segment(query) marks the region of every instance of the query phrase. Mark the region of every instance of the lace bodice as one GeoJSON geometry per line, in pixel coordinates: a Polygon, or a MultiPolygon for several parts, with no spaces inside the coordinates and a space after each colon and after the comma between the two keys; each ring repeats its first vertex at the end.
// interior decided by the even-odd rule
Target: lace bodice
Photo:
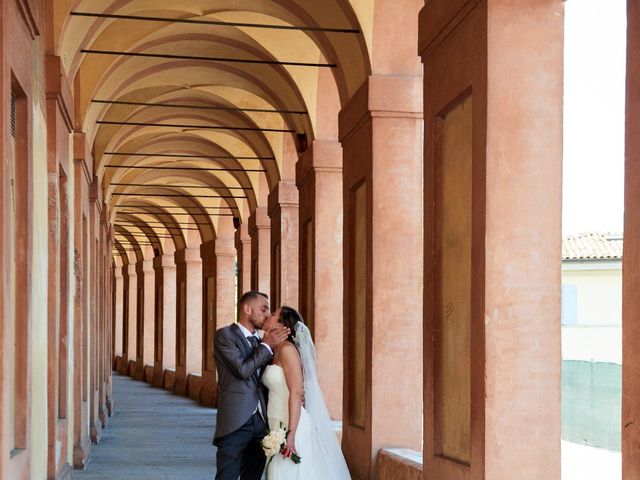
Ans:
{"type": "Polygon", "coordinates": [[[267,410],[267,415],[270,429],[280,428],[280,421],[283,427],[288,427],[288,414],[289,392],[283,368],[275,364],[267,366],[262,377],[262,382],[269,390],[267,410]]]}

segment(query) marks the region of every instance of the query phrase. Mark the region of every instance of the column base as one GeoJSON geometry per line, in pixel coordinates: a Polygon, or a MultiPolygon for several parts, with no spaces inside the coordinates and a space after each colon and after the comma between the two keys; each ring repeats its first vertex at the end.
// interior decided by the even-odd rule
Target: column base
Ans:
{"type": "Polygon", "coordinates": [[[184,368],[178,368],[175,373],[175,380],[173,386],[173,392],[179,395],[186,395],[187,391],[187,385],[188,381],[186,373],[184,368]]]}
{"type": "Polygon", "coordinates": [[[73,469],[84,469],[88,463],[91,448],[91,444],[89,438],[85,438],[81,443],[81,445],[75,445],[73,451],[73,469]]]}
{"type": "Polygon", "coordinates": [[[165,369],[163,377],[163,386],[165,390],[172,391],[174,390],[174,386],[176,381],[176,372],[173,370],[169,369],[165,369]]]}
{"type": "Polygon", "coordinates": [[[119,373],[124,375],[128,375],[127,368],[127,363],[126,361],[123,357],[119,356],[115,358],[114,366],[115,370],[119,373]]]}
{"type": "Polygon", "coordinates": [[[202,379],[202,383],[199,394],[198,402],[202,405],[212,407],[216,405],[217,398],[216,396],[217,390],[217,386],[216,381],[215,372],[204,372],[202,379]]]}
{"type": "Polygon", "coordinates": [[[105,408],[106,407],[101,405],[98,412],[98,416],[100,424],[102,429],[106,428],[106,427],[108,423],[108,414],[105,409],[105,408]]]}
{"type": "Polygon", "coordinates": [[[199,401],[200,392],[201,392],[203,380],[201,376],[197,374],[189,374],[187,377],[187,386],[186,391],[187,389],[186,395],[190,398],[195,401],[199,401]]]}
{"type": "Polygon", "coordinates": [[[154,369],[154,374],[151,383],[152,386],[158,388],[162,388],[164,383],[164,373],[163,368],[161,363],[156,363],[154,369]]]}
{"type": "Polygon", "coordinates": [[[109,417],[113,416],[113,415],[115,411],[115,405],[113,399],[110,395],[107,395],[106,402],[107,413],[109,417]]]}
{"type": "Polygon", "coordinates": [[[100,420],[101,419],[96,419],[90,427],[90,437],[91,443],[96,444],[98,444],[101,439],[102,433],[102,424],[100,420]]]}
{"type": "Polygon", "coordinates": [[[134,379],[139,380],[144,380],[144,365],[141,359],[134,360],[130,361],[130,374],[134,379]]]}
{"type": "Polygon", "coordinates": [[[135,378],[136,369],[137,363],[135,360],[128,360],[126,368],[126,375],[131,376],[129,377],[135,378]]]}
{"type": "Polygon", "coordinates": [[[72,478],[72,473],[73,469],[71,467],[68,463],[64,463],[59,469],[55,477],[56,480],[71,480],[72,478]]]}
{"type": "Polygon", "coordinates": [[[153,385],[153,381],[155,377],[155,369],[153,366],[145,365],[143,370],[144,374],[144,381],[150,384],[151,385],[153,385]]]}

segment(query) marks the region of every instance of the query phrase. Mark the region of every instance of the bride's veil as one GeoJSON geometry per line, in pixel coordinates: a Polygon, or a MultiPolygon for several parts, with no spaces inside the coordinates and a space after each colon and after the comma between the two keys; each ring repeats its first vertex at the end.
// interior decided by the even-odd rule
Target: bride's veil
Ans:
{"type": "Polygon", "coordinates": [[[313,421],[313,425],[317,432],[323,451],[313,453],[324,457],[331,474],[331,479],[342,480],[351,478],[335,432],[333,428],[326,404],[319,385],[316,366],[316,350],[309,330],[303,322],[297,322],[294,328],[295,334],[294,341],[299,351],[301,357],[303,372],[305,408],[313,421]]]}

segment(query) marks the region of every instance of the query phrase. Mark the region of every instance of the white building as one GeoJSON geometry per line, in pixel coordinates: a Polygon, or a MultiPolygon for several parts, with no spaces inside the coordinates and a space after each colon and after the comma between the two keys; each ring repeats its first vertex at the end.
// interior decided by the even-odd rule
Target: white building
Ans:
{"type": "Polygon", "coordinates": [[[621,364],[621,314],[622,292],[622,233],[587,233],[563,238],[562,261],[562,344],[563,360],[583,360],[621,364]]]}

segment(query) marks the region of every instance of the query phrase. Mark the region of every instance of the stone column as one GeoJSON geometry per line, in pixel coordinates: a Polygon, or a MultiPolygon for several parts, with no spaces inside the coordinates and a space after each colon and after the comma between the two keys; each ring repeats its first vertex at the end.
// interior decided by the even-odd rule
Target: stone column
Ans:
{"type": "Polygon", "coordinates": [[[629,480],[640,477],[640,457],[637,452],[640,441],[640,367],[640,351],[638,347],[640,340],[640,331],[637,327],[640,317],[640,297],[637,292],[640,288],[640,182],[640,60],[637,55],[640,48],[640,3],[636,0],[628,0],[627,5],[627,70],[626,93],[626,143],[625,188],[623,275],[622,366],[622,479],[629,480]]]}
{"type": "Polygon", "coordinates": [[[261,291],[259,292],[268,293],[270,288],[270,250],[271,246],[270,239],[270,221],[265,207],[258,207],[255,211],[249,218],[249,232],[251,239],[251,289],[261,291]]]}
{"type": "Polygon", "coordinates": [[[215,307],[216,329],[229,325],[234,322],[236,316],[235,299],[234,295],[235,287],[235,277],[236,251],[234,248],[233,239],[229,238],[216,238],[215,255],[216,268],[215,307]]]}
{"type": "Polygon", "coordinates": [[[98,350],[101,337],[99,330],[99,325],[101,317],[100,306],[100,288],[103,284],[100,277],[99,254],[101,203],[97,177],[94,176],[90,191],[89,242],[89,268],[90,288],[89,293],[90,297],[89,306],[89,367],[88,371],[89,379],[89,410],[90,438],[93,445],[100,442],[102,431],[102,424],[100,418],[100,398],[98,350]]]}
{"type": "Polygon", "coordinates": [[[121,273],[122,281],[122,288],[119,299],[121,302],[119,309],[121,320],[121,334],[118,340],[118,345],[116,345],[116,349],[120,349],[121,354],[115,360],[117,372],[127,375],[128,353],[128,335],[129,313],[129,283],[130,281],[128,272],[129,270],[129,265],[123,265],[116,270],[121,273]]]}
{"type": "Polygon", "coordinates": [[[93,167],[84,134],[77,132],[74,136],[74,173],[73,177],[74,229],[73,247],[75,256],[73,266],[75,292],[74,296],[73,357],[73,410],[74,414],[73,425],[74,434],[73,461],[74,468],[84,468],[89,457],[91,445],[89,435],[90,390],[89,392],[90,367],[89,360],[90,348],[89,326],[90,308],[90,248],[89,221],[90,217],[89,190],[92,179],[90,173],[93,167]]]}
{"type": "Polygon", "coordinates": [[[201,373],[202,369],[202,263],[198,249],[187,249],[185,254],[187,289],[187,354],[186,365],[187,373],[201,373]]]}
{"type": "Polygon", "coordinates": [[[144,310],[142,331],[143,339],[141,343],[143,351],[138,353],[138,357],[139,367],[143,375],[142,377],[145,381],[152,382],[154,371],[155,339],[155,272],[153,266],[153,260],[144,260],[142,263],[142,272],[144,277],[143,284],[143,288],[144,310]]]}
{"type": "Polygon", "coordinates": [[[338,142],[324,141],[313,141],[296,166],[296,179],[300,197],[299,218],[299,271],[300,311],[313,334],[317,352],[319,378],[331,416],[335,419],[342,418],[343,370],[342,350],[343,346],[343,247],[342,148],[338,142]]]}
{"type": "Polygon", "coordinates": [[[127,375],[135,376],[137,353],[137,339],[138,329],[137,325],[138,315],[138,308],[143,307],[138,305],[138,279],[136,271],[136,264],[128,264],[128,271],[129,286],[128,297],[127,348],[127,355],[125,359],[127,371],[127,375]]]}
{"type": "Polygon", "coordinates": [[[200,247],[202,262],[202,322],[203,334],[202,353],[202,382],[199,394],[199,402],[204,405],[210,406],[214,406],[214,399],[217,386],[216,381],[216,373],[213,364],[213,339],[216,328],[215,308],[216,309],[216,281],[217,273],[215,247],[217,239],[204,242],[200,247]]]}
{"type": "Polygon", "coordinates": [[[163,335],[164,313],[163,308],[164,304],[163,273],[162,262],[164,256],[157,256],[153,258],[154,281],[154,355],[153,361],[154,371],[152,385],[156,387],[161,387],[163,383],[163,335]]]}
{"type": "Polygon", "coordinates": [[[123,352],[123,301],[124,297],[123,286],[123,280],[122,267],[117,265],[113,268],[114,288],[115,292],[114,295],[115,303],[113,311],[115,315],[114,322],[114,334],[113,332],[114,341],[113,349],[114,355],[114,366],[116,368],[115,361],[118,357],[122,358],[123,352]]]}
{"type": "Polygon", "coordinates": [[[380,448],[392,445],[421,450],[422,430],[419,420],[422,412],[422,331],[421,327],[423,266],[422,261],[422,116],[421,77],[376,75],[369,78],[340,113],[340,139],[344,151],[343,174],[344,208],[344,277],[345,353],[345,399],[343,413],[343,448],[356,478],[370,478],[372,462],[380,448]]]}
{"type": "Polygon", "coordinates": [[[251,238],[249,234],[248,222],[243,222],[235,233],[235,244],[237,256],[237,293],[239,298],[244,293],[251,289],[251,254],[252,250],[251,243],[251,238]]]}
{"type": "Polygon", "coordinates": [[[271,227],[270,235],[271,253],[271,303],[273,308],[282,305],[287,305],[294,308],[298,308],[298,253],[299,219],[298,190],[294,182],[290,181],[281,181],[270,193],[268,197],[268,211],[271,227]]]}
{"type": "Polygon", "coordinates": [[[560,292],[563,62],[563,2],[536,0],[524,3],[490,0],[458,7],[444,0],[428,2],[420,15],[420,50],[424,64],[425,170],[425,296],[424,331],[433,333],[425,337],[424,478],[501,480],[511,478],[560,480],[561,405],[560,292]]]}
{"type": "Polygon", "coordinates": [[[45,65],[47,124],[47,155],[49,202],[48,295],[48,387],[47,430],[48,438],[47,463],[47,476],[57,479],[70,474],[71,468],[68,461],[69,442],[67,432],[68,427],[66,390],[67,384],[68,330],[66,314],[68,310],[68,266],[69,210],[67,190],[67,184],[70,155],[69,144],[70,134],[73,129],[73,101],[68,81],[63,72],[60,58],[56,56],[45,56],[45,65]]]}
{"type": "MultiPolygon", "coordinates": [[[[177,306],[177,284],[176,267],[174,255],[162,255],[162,261],[163,283],[163,306],[162,343],[162,368],[164,377],[164,371],[168,369],[175,371],[176,367],[176,330],[177,320],[176,316],[177,306]]],[[[166,383],[163,379],[163,384],[166,388],[166,383]]]]}
{"type": "Polygon", "coordinates": [[[112,306],[113,278],[111,269],[112,255],[112,248],[111,239],[108,222],[108,211],[106,206],[103,202],[102,215],[100,224],[101,238],[101,251],[100,251],[102,266],[102,298],[101,345],[100,373],[101,381],[101,416],[102,428],[106,428],[108,423],[108,418],[112,413],[111,395],[112,395],[112,381],[111,373],[113,369],[112,356],[112,343],[113,339],[112,324],[112,306]]]}
{"type": "Polygon", "coordinates": [[[188,378],[191,373],[201,374],[202,350],[202,262],[198,248],[186,248],[175,253],[177,272],[178,291],[177,296],[177,328],[176,337],[178,344],[176,356],[176,379],[174,391],[179,394],[186,394],[188,378]]]}

